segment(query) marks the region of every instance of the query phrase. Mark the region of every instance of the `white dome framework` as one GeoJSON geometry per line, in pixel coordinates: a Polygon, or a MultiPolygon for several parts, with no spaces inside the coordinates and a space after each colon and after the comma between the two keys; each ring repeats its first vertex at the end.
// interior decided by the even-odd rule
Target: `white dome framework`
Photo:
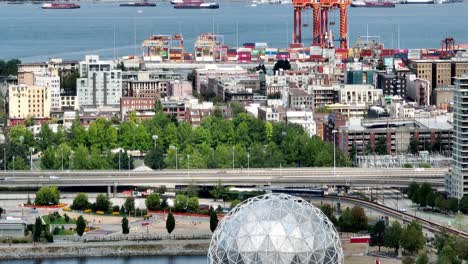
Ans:
{"type": "Polygon", "coordinates": [[[301,198],[284,194],[267,194],[249,199],[238,205],[225,216],[218,226],[213,235],[208,253],[208,264],[343,264],[343,253],[339,237],[333,225],[325,215],[317,208],[301,198]]]}

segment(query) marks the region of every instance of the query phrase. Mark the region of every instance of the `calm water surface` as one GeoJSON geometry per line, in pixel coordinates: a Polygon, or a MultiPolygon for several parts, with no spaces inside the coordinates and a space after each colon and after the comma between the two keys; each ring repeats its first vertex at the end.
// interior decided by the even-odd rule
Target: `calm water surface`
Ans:
{"type": "Polygon", "coordinates": [[[86,258],[62,259],[64,260],[57,259],[35,260],[20,260],[4,261],[0,261],[1,264],[206,264],[207,262],[206,257],[130,257],[128,258],[86,258]]]}
{"type": "MultiPolygon", "coordinates": [[[[214,31],[224,36],[224,42],[233,46],[247,42],[266,42],[275,47],[284,47],[291,41],[292,29],[292,5],[260,5],[251,8],[249,3],[222,3],[219,10],[176,10],[168,3],[158,3],[158,7],[142,8],[119,7],[117,3],[81,3],[81,9],[69,10],[42,10],[39,5],[30,4],[18,5],[10,5],[0,2],[0,59],[19,58],[25,61],[41,60],[56,56],[72,59],[82,59],[85,54],[97,54],[109,58],[134,53],[136,42],[140,53],[140,43],[151,34],[172,34],[181,32],[184,36],[186,49],[192,50],[195,38],[201,33],[214,31]]],[[[448,36],[454,37],[458,43],[468,43],[468,3],[439,5],[399,5],[395,8],[349,8],[349,26],[351,43],[355,41],[356,37],[366,35],[368,27],[370,35],[379,36],[386,46],[398,48],[398,31],[400,31],[400,48],[439,47],[440,40],[448,36]]],[[[302,21],[310,20],[309,27],[304,28],[305,43],[310,43],[312,27],[310,10],[302,21]]],[[[339,13],[335,12],[329,19],[339,25],[339,13]]]]}

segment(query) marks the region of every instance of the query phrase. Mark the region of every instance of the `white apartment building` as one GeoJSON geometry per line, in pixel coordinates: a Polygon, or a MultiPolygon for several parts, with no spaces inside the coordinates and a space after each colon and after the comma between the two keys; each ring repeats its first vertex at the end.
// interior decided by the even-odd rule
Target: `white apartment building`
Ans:
{"type": "Polygon", "coordinates": [[[377,89],[371,85],[337,85],[333,88],[338,92],[338,96],[339,102],[343,104],[358,105],[362,105],[366,106],[371,105],[380,105],[383,94],[383,90],[377,89]]]}
{"type": "Polygon", "coordinates": [[[57,111],[61,109],[60,84],[60,77],[56,76],[36,75],[34,77],[34,85],[38,86],[47,87],[48,89],[50,100],[50,106],[52,111],[57,111]]]}
{"type": "Polygon", "coordinates": [[[464,196],[468,195],[468,75],[464,75],[463,77],[456,77],[455,80],[454,113],[453,119],[452,156],[452,171],[446,175],[446,191],[453,197],[460,199],[464,196]]]}
{"type": "Polygon", "coordinates": [[[77,95],[81,106],[120,106],[120,99],[122,95],[122,74],[121,70],[114,70],[115,65],[113,61],[101,61],[97,55],[89,55],[85,57],[85,61],[79,62],[79,69],[81,78],[77,78],[77,95]]]}
{"type": "Polygon", "coordinates": [[[316,124],[314,120],[313,113],[312,111],[287,111],[286,114],[286,123],[289,124],[296,124],[301,125],[308,134],[309,136],[313,136],[316,135],[316,124]]]}

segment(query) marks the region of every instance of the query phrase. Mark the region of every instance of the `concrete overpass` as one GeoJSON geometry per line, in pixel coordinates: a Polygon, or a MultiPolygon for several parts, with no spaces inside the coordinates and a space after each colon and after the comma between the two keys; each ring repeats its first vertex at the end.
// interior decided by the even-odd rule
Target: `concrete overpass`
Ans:
{"type": "Polygon", "coordinates": [[[261,186],[270,185],[291,187],[298,186],[308,186],[325,184],[334,185],[369,186],[405,187],[414,181],[420,183],[428,182],[435,188],[442,188],[444,183],[444,176],[449,170],[445,168],[419,169],[401,169],[351,168],[336,168],[335,174],[333,168],[267,168],[263,169],[234,169],[183,170],[129,171],[26,171],[7,171],[0,172],[0,187],[28,187],[35,188],[46,185],[56,185],[60,187],[89,186],[106,186],[110,187],[125,186],[157,186],[164,185],[169,186],[194,184],[210,186],[215,185],[219,180],[224,185],[249,186],[261,186]]]}

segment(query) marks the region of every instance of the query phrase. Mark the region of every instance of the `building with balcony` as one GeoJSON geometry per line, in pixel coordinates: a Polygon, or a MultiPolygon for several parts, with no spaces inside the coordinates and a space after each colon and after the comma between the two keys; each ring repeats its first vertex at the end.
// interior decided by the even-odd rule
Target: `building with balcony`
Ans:
{"type": "Polygon", "coordinates": [[[460,199],[464,196],[468,195],[468,75],[464,75],[463,77],[456,77],[455,80],[454,109],[453,128],[453,141],[452,139],[453,146],[452,155],[453,163],[451,172],[447,175],[446,182],[446,191],[453,197],[460,199]]]}
{"type": "Polygon", "coordinates": [[[113,61],[103,61],[99,59],[99,56],[95,55],[90,55],[85,57],[85,61],[80,62],[80,78],[77,79],[77,95],[79,98],[80,106],[90,106],[94,107],[101,106],[120,106],[120,99],[122,95],[122,71],[114,69],[115,66],[113,61]]]}

